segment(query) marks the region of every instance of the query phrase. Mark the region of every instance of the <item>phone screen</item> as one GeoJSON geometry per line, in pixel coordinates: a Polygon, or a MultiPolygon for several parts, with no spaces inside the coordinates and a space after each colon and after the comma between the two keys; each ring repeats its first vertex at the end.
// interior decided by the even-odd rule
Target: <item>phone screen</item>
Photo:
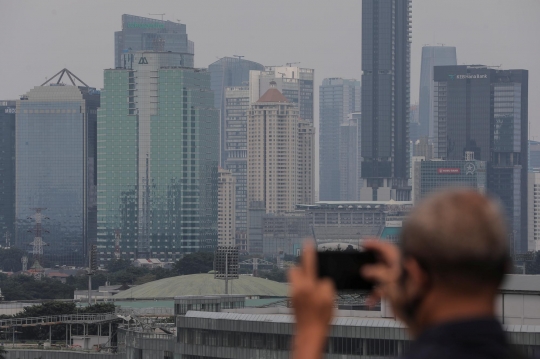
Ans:
{"type": "Polygon", "coordinates": [[[375,253],[371,251],[365,251],[361,252],[353,251],[342,252],[334,251],[326,251],[322,252],[317,252],[318,274],[319,278],[330,278],[334,283],[336,290],[369,291],[373,289],[374,283],[366,280],[361,276],[360,271],[361,267],[365,264],[372,264],[377,261],[375,253]]]}

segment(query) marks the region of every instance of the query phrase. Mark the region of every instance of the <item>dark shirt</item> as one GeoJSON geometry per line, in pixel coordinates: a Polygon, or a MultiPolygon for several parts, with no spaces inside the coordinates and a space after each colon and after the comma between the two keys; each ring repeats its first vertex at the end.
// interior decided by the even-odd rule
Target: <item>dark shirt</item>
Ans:
{"type": "Polygon", "coordinates": [[[407,354],[404,359],[432,359],[436,358],[441,359],[451,358],[470,359],[506,359],[521,358],[511,348],[501,325],[495,318],[481,318],[473,320],[450,322],[427,329],[412,344],[407,354]]]}

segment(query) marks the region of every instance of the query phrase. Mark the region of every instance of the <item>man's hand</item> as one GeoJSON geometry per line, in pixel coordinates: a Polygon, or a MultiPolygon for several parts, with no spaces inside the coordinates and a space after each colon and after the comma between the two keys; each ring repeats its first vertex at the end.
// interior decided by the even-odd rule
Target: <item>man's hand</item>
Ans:
{"type": "Polygon", "coordinates": [[[401,302],[404,300],[403,289],[399,282],[402,275],[401,253],[395,245],[385,242],[372,240],[363,244],[364,249],[376,252],[379,260],[374,264],[368,265],[367,264],[362,267],[361,276],[378,284],[373,291],[371,301],[376,302],[383,298],[389,301],[396,316],[400,317],[401,302]]]}
{"type": "Polygon", "coordinates": [[[335,290],[332,282],[328,279],[317,279],[316,256],[316,251],[313,243],[305,243],[304,248],[301,265],[294,268],[289,271],[290,292],[296,321],[296,332],[293,345],[293,359],[314,359],[321,358],[332,317],[333,308],[335,297],[335,290]]]}

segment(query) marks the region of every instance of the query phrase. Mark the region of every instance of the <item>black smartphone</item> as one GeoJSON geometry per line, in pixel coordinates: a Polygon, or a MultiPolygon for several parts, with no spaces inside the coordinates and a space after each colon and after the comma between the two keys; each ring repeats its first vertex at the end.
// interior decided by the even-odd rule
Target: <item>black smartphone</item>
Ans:
{"type": "Polygon", "coordinates": [[[375,264],[377,260],[375,252],[371,251],[324,251],[317,252],[318,278],[330,278],[334,283],[336,290],[341,291],[373,291],[374,283],[363,278],[360,273],[361,267],[365,264],[375,264]]]}

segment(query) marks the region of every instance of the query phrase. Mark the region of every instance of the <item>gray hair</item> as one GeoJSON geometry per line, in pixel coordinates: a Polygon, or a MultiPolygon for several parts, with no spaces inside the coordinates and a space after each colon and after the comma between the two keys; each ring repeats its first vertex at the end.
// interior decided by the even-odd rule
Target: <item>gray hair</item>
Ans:
{"type": "Polygon", "coordinates": [[[405,223],[401,235],[401,243],[403,254],[414,258],[433,276],[442,279],[450,285],[471,287],[489,285],[499,285],[510,264],[508,240],[504,216],[499,203],[475,191],[462,189],[445,191],[430,197],[415,208],[405,223]]]}

